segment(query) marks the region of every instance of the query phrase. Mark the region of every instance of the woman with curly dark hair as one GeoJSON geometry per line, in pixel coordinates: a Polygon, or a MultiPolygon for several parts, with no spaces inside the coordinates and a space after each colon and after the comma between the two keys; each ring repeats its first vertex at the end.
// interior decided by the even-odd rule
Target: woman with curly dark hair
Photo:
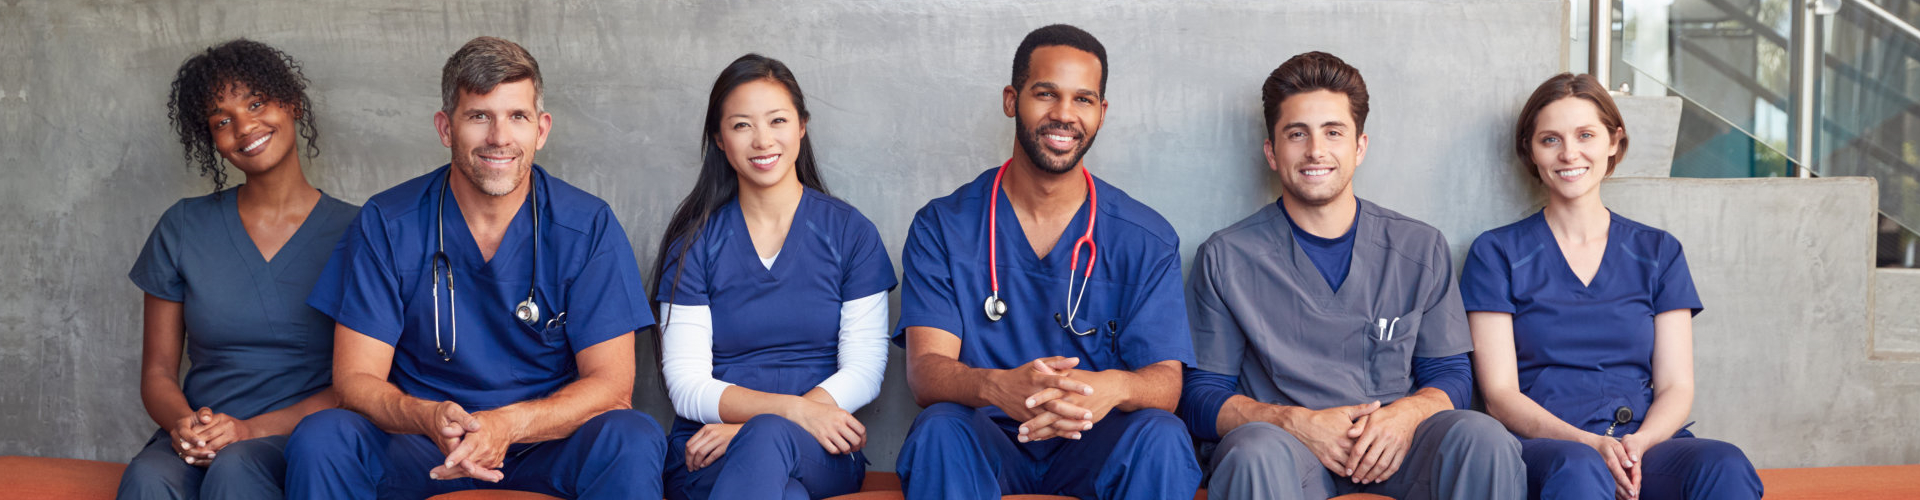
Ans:
{"type": "Polygon", "coordinates": [[[148,414],[161,427],[127,467],[119,488],[119,498],[280,498],[285,465],[282,453],[288,435],[302,416],[339,405],[330,382],[333,321],[303,304],[334,246],[358,208],[320,192],[303,175],[299,142],[304,137],[309,155],[317,155],[317,132],[305,78],[293,58],[269,46],[241,38],[214,46],[190,58],[179,69],[170,89],[169,115],[190,164],[214,182],[215,193],[179,200],[161,216],[128,276],[145,293],[141,396],[148,414]],[[245,183],[227,188],[227,164],[240,171],[245,183]],[[182,348],[192,363],[182,383],[179,376],[182,348]]]}

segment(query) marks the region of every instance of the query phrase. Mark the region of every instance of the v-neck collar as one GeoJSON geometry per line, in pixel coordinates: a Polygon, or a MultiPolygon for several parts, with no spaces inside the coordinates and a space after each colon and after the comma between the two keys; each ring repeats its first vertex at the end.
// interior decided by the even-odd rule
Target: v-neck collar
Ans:
{"type": "Polygon", "coordinates": [[[1085,234],[1088,210],[1095,209],[1092,205],[1090,196],[1084,200],[1044,258],[1034,252],[1010,200],[1004,189],[997,193],[991,193],[994,197],[993,202],[999,205],[1002,211],[1010,215],[1011,223],[998,223],[994,230],[999,232],[1003,247],[995,250],[1007,256],[1007,247],[1013,247],[1012,253],[1023,263],[1022,267],[1049,273],[1063,263],[1070,263],[1069,258],[1075,241],[1085,234]]]}
{"type": "Polygon", "coordinates": [[[328,197],[323,190],[300,225],[290,237],[281,246],[272,260],[267,259],[254,242],[246,229],[238,211],[237,202],[239,187],[236,187],[221,194],[220,198],[221,210],[230,240],[249,268],[255,270],[266,270],[277,273],[292,256],[306,247],[306,241],[321,223],[317,219],[329,216],[320,209],[328,197]]]}
{"type": "Polygon", "coordinates": [[[744,215],[744,210],[737,196],[732,202],[735,222],[739,223],[740,231],[734,236],[736,245],[730,245],[740,248],[734,252],[754,273],[762,282],[775,282],[788,266],[787,262],[794,259],[779,259],[780,255],[785,253],[796,241],[794,234],[805,224],[809,206],[814,195],[811,190],[803,188],[801,200],[797,204],[786,232],[782,237],[782,242],[772,266],[767,266],[757,253],[751,233],[744,215]]]}
{"type": "MultiPolygon", "coordinates": [[[[448,190],[443,200],[436,193],[434,203],[444,203],[446,213],[439,222],[444,228],[446,237],[444,250],[448,253],[450,261],[471,271],[483,271],[493,276],[502,276],[505,270],[514,268],[513,260],[533,242],[531,227],[530,200],[524,199],[506,227],[500,245],[490,260],[484,258],[457,202],[448,190]]],[[[529,179],[531,189],[540,191],[543,179],[536,165],[529,179]]],[[[449,182],[452,167],[448,166],[439,182],[449,182]]],[[[546,192],[534,193],[542,203],[550,203],[546,192]]],[[[437,186],[432,192],[441,193],[437,186]]],[[[439,237],[430,233],[429,237],[439,237]]]]}
{"type": "Polygon", "coordinates": [[[1273,231],[1291,251],[1291,262],[1295,278],[1308,283],[1301,285],[1317,299],[1324,301],[1339,298],[1349,298],[1363,292],[1353,290],[1363,287],[1345,285],[1371,282],[1371,266],[1355,264],[1360,260],[1352,258],[1352,254],[1357,254],[1370,229],[1371,224],[1362,224],[1368,201],[1356,199],[1356,213],[1351,230],[1353,239],[1350,249],[1348,272],[1339,290],[1334,290],[1307,254],[1303,245],[1294,234],[1292,220],[1279,199],[1272,204],[1277,216],[1273,218],[1273,231]]]}
{"type": "Polygon", "coordinates": [[[1597,290],[1612,253],[1612,249],[1618,239],[1617,230],[1621,225],[1616,215],[1608,208],[1607,242],[1603,246],[1601,258],[1591,279],[1583,283],[1572,267],[1544,215],[1544,209],[1535,215],[1540,218],[1538,229],[1544,237],[1544,241],[1551,250],[1550,254],[1557,259],[1557,271],[1581,286],[1575,289],[1586,294],[1597,290]]]}

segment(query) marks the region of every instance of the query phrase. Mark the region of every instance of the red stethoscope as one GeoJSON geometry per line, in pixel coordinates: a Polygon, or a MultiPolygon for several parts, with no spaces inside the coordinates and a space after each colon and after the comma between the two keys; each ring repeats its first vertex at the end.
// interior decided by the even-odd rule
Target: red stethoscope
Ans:
{"type": "MultiPolygon", "coordinates": [[[[1089,193],[1088,222],[1084,234],[1075,241],[1071,249],[1069,279],[1067,291],[1067,313],[1063,319],[1059,314],[1054,315],[1061,327],[1076,335],[1084,336],[1094,333],[1094,329],[1078,330],[1072,327],[1088,285],[1097,255],[1097,246],[1092,238],[1098,206],[1096,189],[1091,173],[1081,168],[1089,193]],[[1078,267],[1078,254],[1083,245],[1089,250],[1088,267],[1082,272],[1078,267]],[[1073,293],[1073,275],[1077,272],[1082,275],[1079,293],[1073,293]]],[[[997,210],[1001,181],[1011,162],[1010,158],[996,173],[989,199],[989,269],[993,294],[985,300],[984,309],[987,318],[991,321],[998,322],[1007,313],[1007,303],[1000,298],[997,271],[997,210]]]]}

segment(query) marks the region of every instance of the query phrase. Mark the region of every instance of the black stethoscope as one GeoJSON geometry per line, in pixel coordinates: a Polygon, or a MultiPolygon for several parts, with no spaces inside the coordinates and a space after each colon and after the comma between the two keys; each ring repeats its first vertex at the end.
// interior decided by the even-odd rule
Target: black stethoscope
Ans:
{"type": "MultiPolygon", "coordinates": [[[[1074,329],[1073,323],[1090,282],[1091,273],[1097,256],[1097,246],[1092,237],[1097,211],[1097,192],[1091,173],[1081,168],[1089,192],[1088,223],[1084,234],[1075,241],[1071,249],[1069,279],[1067,291],[1067,312],[1064,318],[1059,314],[1055,314],[1055,318],[1062,328],[1078,336],[1094,334],[1095,328],[1082,331],[1074,329]],[[1079,294],[1073,292],[1073,275],[1078,270],[1078,253],[1083,244],[1089,251],[1088,267],[1084,270],[1079,294]]],[[[989,266],[992,294],[984,302],[984,312],[990,321],[998,322],[1007,312],[1007,303],[1000,298],[997,273],[997,209],[1001,180],[1011,163],[1009,158],[996,173],[988,201],[989,205],[989,266]]]]}
{"type": "MultiPolygon", "coordinates": [[[[435,344],[437,353],[445,361],[450,361],[453,354],[457,349],[457,300],[455,296],[452,269],[449,257],[445,252],[444,235],[444,203],[451,180],[450,171],[440,191],[440,197],[436,205],[435,220],[437,239],[437,250],[431,258],[433,284],[431,288],[433,297],[435,344]],[[442,347],[440,329],[440,312],[438,294],[443,264],[445,268],[445,283],[449,293],[450,340],[447,347],[442,347]]],[[[513,313],[516,319],[530,326],[540,319],[540,309],[533,300],[538,278],[540,237],[539,210],[537,195],[537,186],[529,185],[528,201],[531,208],[533,236],[533,268],[527,297],[516,306],[513,313]]],[[[566,316],[562,314],[548,321],[547,327],[551,328],[566,316]]]]}

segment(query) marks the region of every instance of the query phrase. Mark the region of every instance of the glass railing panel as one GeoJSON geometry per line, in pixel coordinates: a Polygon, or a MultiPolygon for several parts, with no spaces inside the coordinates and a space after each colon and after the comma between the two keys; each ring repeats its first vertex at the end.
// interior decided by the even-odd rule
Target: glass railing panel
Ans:
{"type": "MultiPolygon", "coordinates": [[[[1816,132],[1814,170],[1822,176],[1872,176],[1879,182],[1881,212],[1908,232],[1920,229],[1920,40],[1857,7],[1847,6],[1831,17],[1825,27],[1823,67],[1819,90],[1820,125],[1816,132]]],[[[1920,2],[1909,0],[1882,0],[1875,3],[1896,16],[1906,19],[1920,18],[1920,2]]]]}

